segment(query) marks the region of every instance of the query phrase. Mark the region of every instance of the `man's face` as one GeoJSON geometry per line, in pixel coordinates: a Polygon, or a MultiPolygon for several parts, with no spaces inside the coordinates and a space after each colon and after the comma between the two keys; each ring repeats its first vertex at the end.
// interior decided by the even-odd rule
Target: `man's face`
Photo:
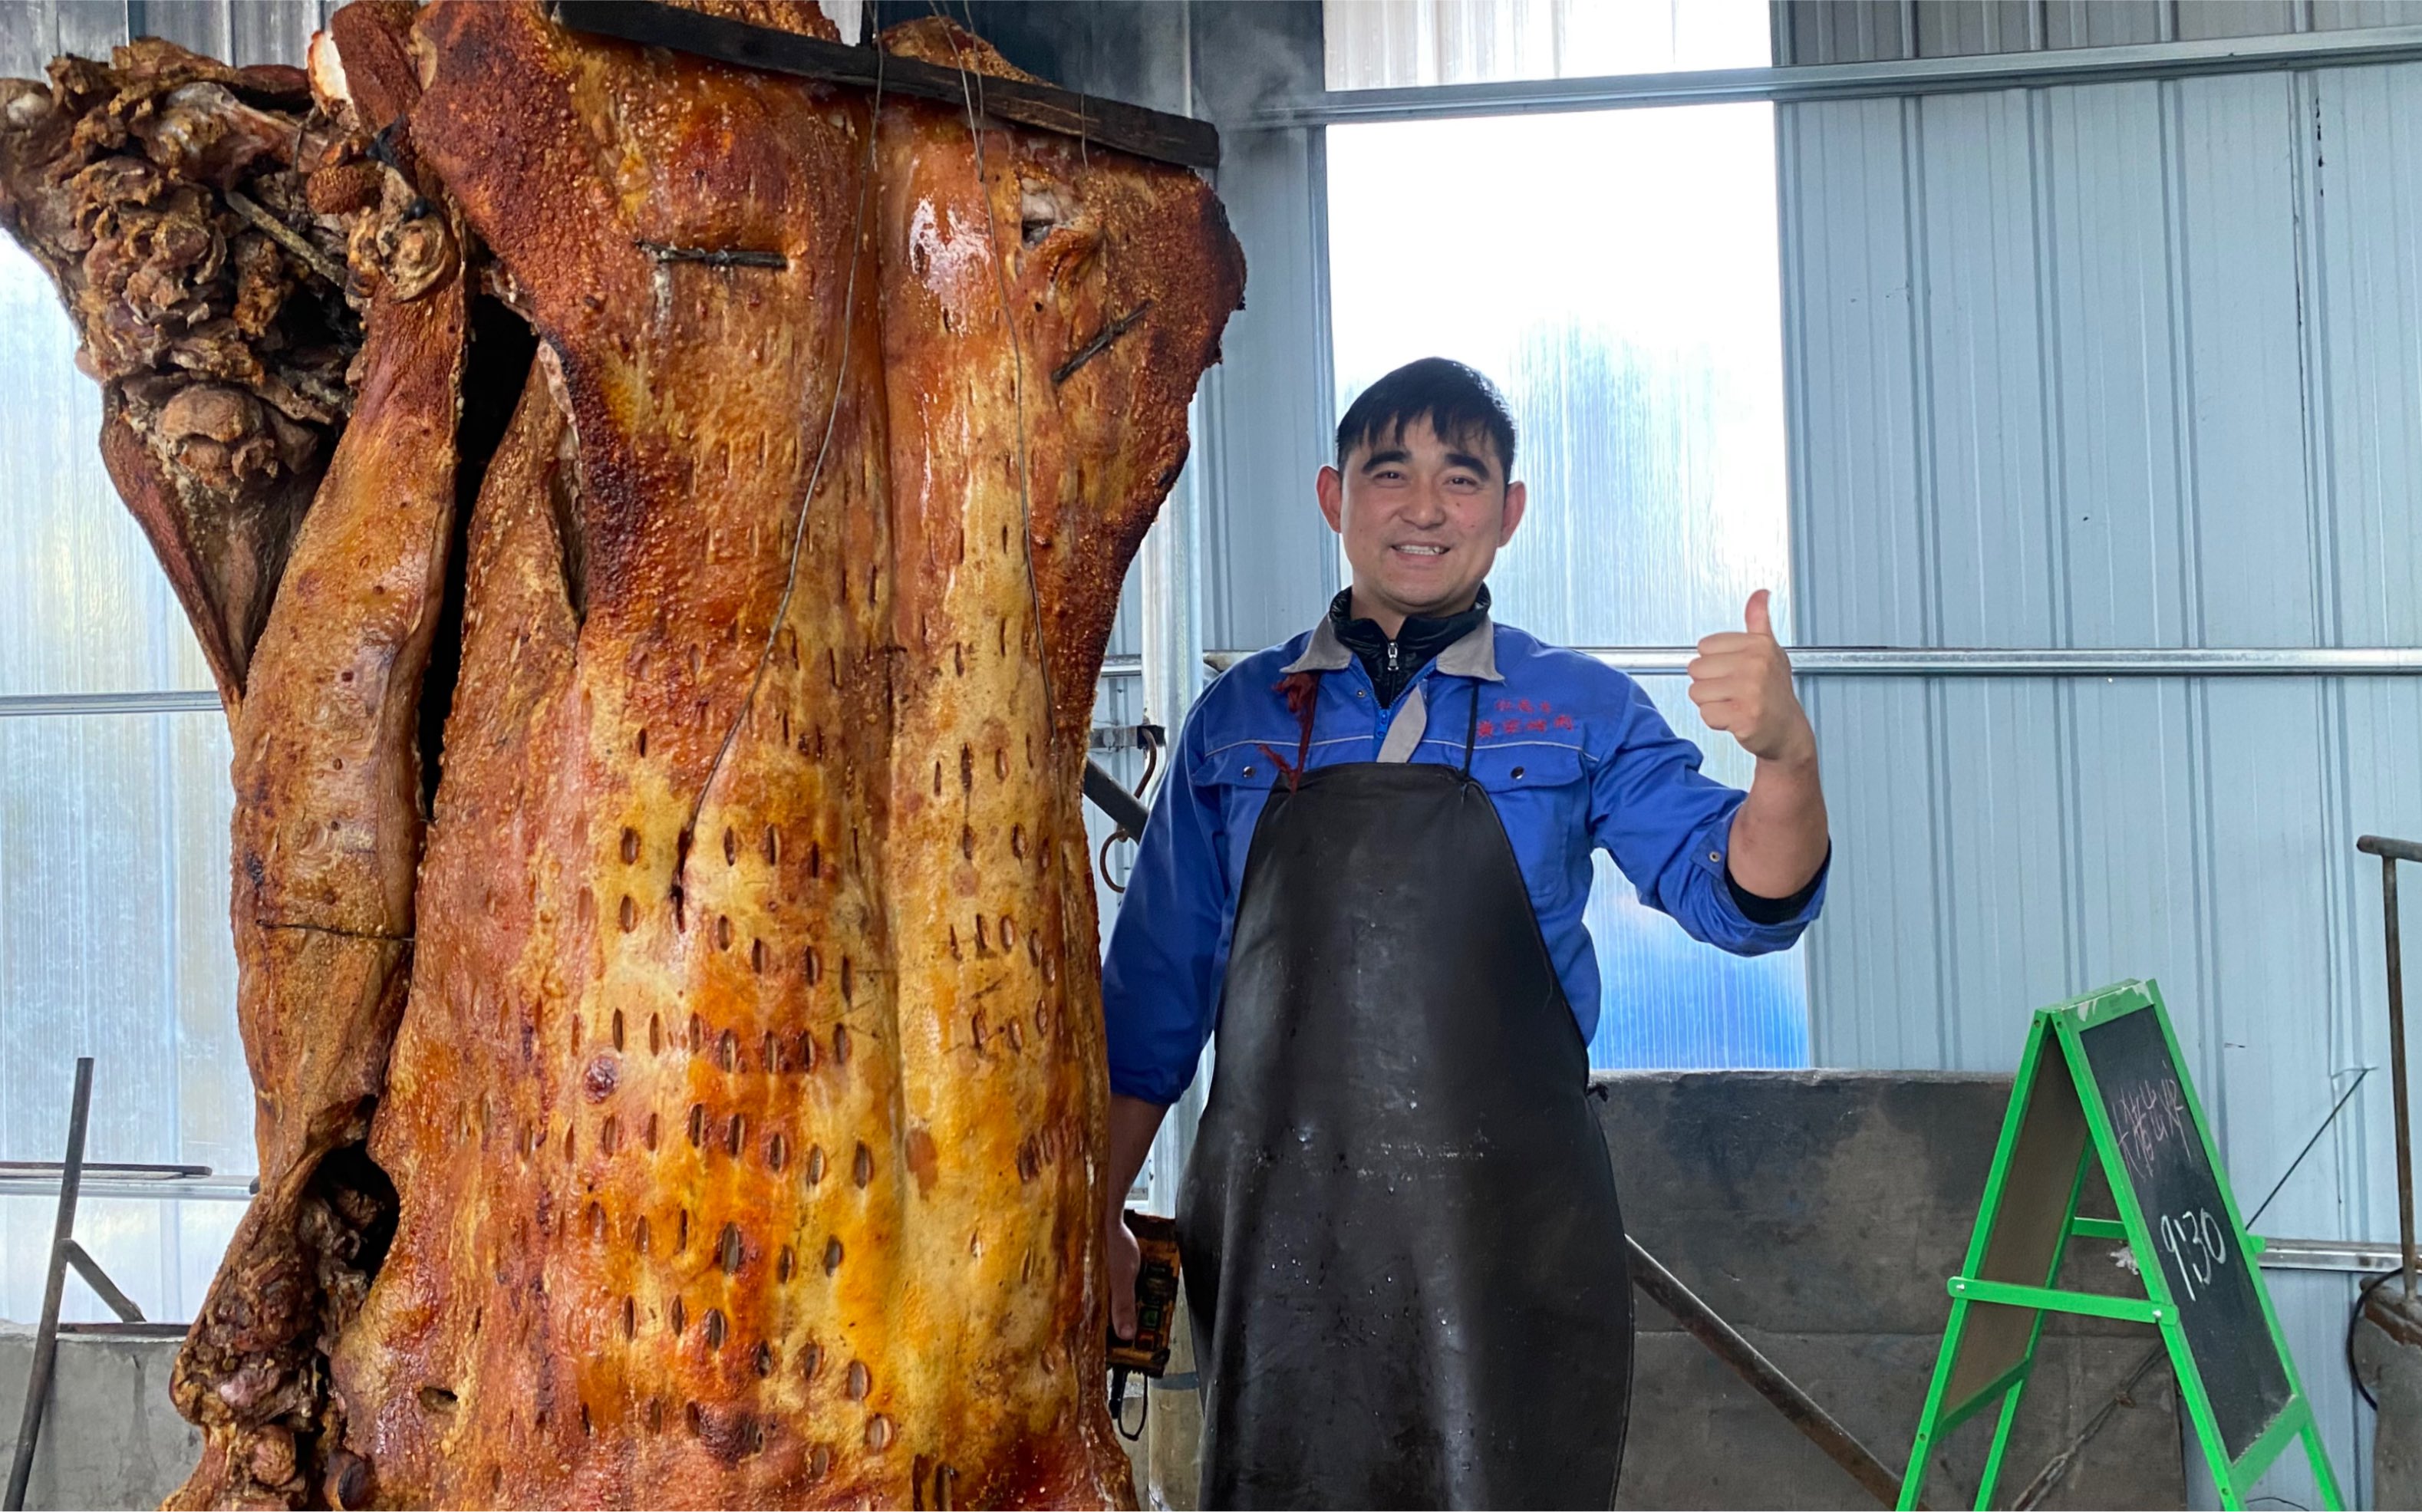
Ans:
{"type": "Polygon", "coordinates": [[[1317,483],[1322,513],[1342,537],[1353,575],[1354,613],[1373,619],[1392,637],[1408,616],[1439,617],[1470,606],[1499,548],[1511,540],[1523,513],[1527,496],[1521,483],[1508,483],[1493,445],[1486,436],[1441,440],[1424,417],[1392,435],[1380,434],[1346,456],[1345,469],[1323,467],[1317,483]]]}

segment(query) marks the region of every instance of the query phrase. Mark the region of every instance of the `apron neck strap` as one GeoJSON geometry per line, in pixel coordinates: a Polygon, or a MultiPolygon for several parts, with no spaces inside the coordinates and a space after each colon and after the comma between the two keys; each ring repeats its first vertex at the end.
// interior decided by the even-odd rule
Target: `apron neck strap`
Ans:
{"type": "Polygon", "coordinates": [[[1464,748],[1461,774],[1468,780],[1470,777],[1475,744],[1478,708],[1483,690],[1481,682],[1475,678],[1471,684],[1471,698],[1468,718],[1466,745],[1464,748]]]}

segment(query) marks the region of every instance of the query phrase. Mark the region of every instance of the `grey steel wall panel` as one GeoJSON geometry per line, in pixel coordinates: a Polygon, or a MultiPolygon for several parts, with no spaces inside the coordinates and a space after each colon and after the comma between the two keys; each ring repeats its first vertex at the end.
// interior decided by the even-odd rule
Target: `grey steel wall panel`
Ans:
{"type": "Polygon", "coordinates": [[[1200,447],[1204,453],[1203,628],[1206,647],[1257,649],[1298,634],[1315,619],[1339,585],[1338,547],[1313,505],[1313,477],[1329,456],[1335,417],[1328,298],[1327,185],[1324,133],[1315,129],[1253,130],[1235,125],[1278,100],[1314,96],[1322,87],[1322,9],[1318,0],[1193,0],[1192,45],[1201,109],[1223,127],[1223,163],[1215,179],[1248,265],[1247,304],[1223,332],[1223,363],[1205,376],[1200,447]]]}
{"type": "Polygon", "coordinates": [[[2178,37],[2182,39],[2285,34],[2308,29],[2302,24],[2306,7],[2303,0],[2177,0],[2173,7],[2178,37]]]}
{"type": "Polygon", "coordinates": [[[1917,508],[1919,452],[1913,440],[1912,343],[1907,307],[1912,281],[1908,260],[1910,196],[1900,150],[1904,102],[1866,101],[1778,109],[1785,304],[1786,422],[1792,430],[1791,474],[1795,499],[1860,499],[1859,509],[1837,511],[1825,530],[1794,529],[1794,584],[1868,581],[1871,590],[1800,602],[1796,638],[1820,644],[1929,645],[1931,592],[1924,581],[1925,543],[1917,508]]]}
{"type": "Polygon", "coordinates": [[[2057,278],[2046,307],[2048,374],[2054,382],[2049,405],[2063,625],[2071,644],[2187,645],[2180,449],[2175,443],[2182,399],[2172,263],[2178,255],[2166,210],[2171,192],[2162,155],[2165,134],[2162,86],[2138,84],[2047,91],[2035,107],[2040,158],[2063,165],[2040,185],[2039,280],[2057,278]]]}
{"type": "Polygon", "coordinates": [[[1858,0],[1854,3],[1838,3],[1834,0],[1777,0],[1785,19],[1775,27],[1781,42],[1776,61],[1779,65],[1881,60],[1905,56],[1905,12],[1899,0],[1858,0]]]}
{"type": "Polygon", "coordinates": [[[1935,914],[1948,881],[1940,872],[1942,816],[1931,769],[1935,759],[1929,693],[1923,683],[1825,681],[1803,685],[1818,733],[1830,802],[1842,843],[1836,845],[1824,920],[1806,938],[1810,976],[1812,1061],[1818,1065],[1884,1068],[1957,1066],[1942,1039],[1951,1019],[1942,972],[1945,935],[1935,914]],[[1890,794],[1885,774],[1897,774],[1899,793],[1890,794]]]}
{"type": "Polygon", "coordinates": [[[2410,70],[2373,68],[2344,71],[2330,76],[2312,122],[2315,152],[2325,160],[2319,183],[2327,208],[2318,246],[2319,293],[2314,323],[2326,356],[2325,463],[2338,505],[2329,519],[2335,545],[2334,636],[2341,643],[2422,644],[2422,558],[2410,548],[2417,528],[2417,488],[2422,488],[2422,344],[2383,337],[2422,329],[2422,199],[2406,188],[2390,193],[2353,194],[2356,186],[2411,186],[2422,182],[2422,117],[2410,99],[2415,77],[2410,70]]]}
{"type": "Polygon", "coordinates": [[[2050,48],[2148,43],[2170,39],[2171,7],[2166,0],[2046,0],[2043,45],[2050,48]]]}
{"type": "Polygon", "coordinates": [[[1293,129],[1229,133],[1218,184],[1248,261],[1248,302],[1223,334],[1223,363],[1205,378],[1206,405],[1219,419],[1199,441],[1211,462],[1204,516],[1203,625],[1205,645],[1250,650],[1281,641],[1310,625],[1339,585],[1338,547],[1313,502],[1313,477],[1329,456],[1333,425],[1326,300],[1325,181],[1321,171],[1321,131],[1293,129]]]}
{"type": "MultiPolygon", "coordinates": [[[[2422,639],[2422,555],[2414,474],[2422,428],[2422,205],[2408,188],[2422,154],[2422,66],[2395,66],[1780,108],[1786,358],[1801,638],[1820,643],[2199,647],[2412,645],[2422,639]]],[[[1820,1064],[1993,1069],[2011,1063],[2029,1009],[2125,975],[2161,978],[2241,1197],[2259,1201],[2360,1066],[2386,1064],[2377,864],[2352,853],[2355,833],[2422,834],[2422,687],[2401,678],[2002,680],[1947,677],[1886,685],[1818,679],[1810,694],[1842,843],[1828,917],[1811,937],[1812,1043],[1820,1064]]],[[[2262,1229],[2314,1237],[2377,1238],[2396,1231],[2384,1070],[2281,1192],[2262,1229]]],[[[2363,1476],[2361,1425],[2337,1360],[2346,1288],[2326,1280],[2282,1290],[2292,1342],[2345,1473],[2363,1476]]]]}
{"type": "Polygon", "coordinates": [[[1939,598],[1931,628],[1948,643],[1986,647],[2054,644],[2048,467],[2051,431],[2040,404],[2010,404],[2007,396],[2041,392],[2050,360],[2042,334],[2037,224],[2032,194],[2033,137],[2024,93],[1947,97],[1926,107],[1911,160],[1917,205],[1911,228],[1922,252],[1914,297],[1922,315],[1916,350],[1918,423],[1932,439],[1923,451],[1932,496],[1962,497],[1969,507],[1920,513],[1939,569],[1930,577],[1939,598]],[[1937,262],[1960,269],[1957,281],[1930,276],[1937,262]]]}
{"type": "Polygon", "coordinates": [[[2422,0],[1776,0],[1779,63],[1816,64],[2021,52],[2162,41],[2273,36],[2413,24],[2422,21],[2422,0]],[[1916,47],[1905,52],[1905,39],[1913,19],[1916,47]]]}
{"type": "Polygon", "coordinates": [[[2413,24],[2422,21],[2422,0],[2309,0],[2313,29],[2322,31],[2413,24]]]}
{"type": "Polygon", "coordinates": [[[2034,0],[1916,0],[1915,13],[1918,56],[1931,56],[2028,51],[2042,46],[2043,10],[2034,0]]]}

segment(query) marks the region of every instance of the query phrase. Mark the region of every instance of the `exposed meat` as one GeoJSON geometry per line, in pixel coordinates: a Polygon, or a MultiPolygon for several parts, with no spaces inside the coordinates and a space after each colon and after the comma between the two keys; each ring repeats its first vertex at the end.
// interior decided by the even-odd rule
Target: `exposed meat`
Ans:
{"type": "Polygon", "coordinates": [[[297,524],[311,498],[349,402],[344,368],[361,337],[341,288],[347,225],[313,213],[304,178],[332,146],[329,123],[312,118],[304,74],[289,67],[231,68],[149,38],[117,50],[111,65],[66,56],[51,65],[49,85],[0,80],[0,221],[53,275],[83,339],[78,364],[104,386],[102,452],[115,483],[149,539],[190,617],[232,717],[297,524]]]}
{"type": "MultiPolygon", "coordinates": [[[[211,1430],[186,1504],[1109,1504],[1133,1497],[1102,1401],[1098,1173],[1104,1092],[1093,899],[1078,802],[1092,686],[1127,560],[1186,456],[1186,405],[1241,291],[1243,265],[1210,191],[1189,173],[982,120],[981,76],[1012,71],[974,37],[937,20],[897,29],[885,45],[967,71],[965,109],[802,84],[558,31],[537,4],[443,0],[417,15],[386,2],[342,10],[311,59],[331,132],[296,202],[340,228],[370,321],[352,421],[283,575],[238,728],[237,909],[246,1041],[263,1094],[263,1189],[179,1371],[180,1401],[211,1430]],[[470,515],[459,633],[443,612],[452,503],[482,448],[452,433],[467,326],[466,246],[541,345],[470,515]],[[416,728],[432,655],[454,681],[423,859],[416,728]]],[[[707,0],[700,8],[822,30],[810,6],[707,0]]],[[[234,130],[181,150],[202,179],[246,150],[234,130]]]]}
{"type": "MultiPolygon", "coordinates": [[[[398,175],[380,201],[412,212],[363,216],[352,283],[368,303],[354,412],[296,539],[249,666],[248,695],[233,714],[235,794],[231,905],[239,966],[239,1022],[255,1082],[260,1187],[189,1336],[171,1387],[181,1410],[204,1428],[204,1456],[178,1504],[296,1504],[318,1500],[326,1350],[362,1301],[394,1223],[394,1191],[362,1152],[408,984],[423,820],[419,728],[423,683],[442,613],[456,501],[456,434],[469,326],[459,224],[398,175]]],[[[409,102],[365,90],[384,119],[409,102]]]]}

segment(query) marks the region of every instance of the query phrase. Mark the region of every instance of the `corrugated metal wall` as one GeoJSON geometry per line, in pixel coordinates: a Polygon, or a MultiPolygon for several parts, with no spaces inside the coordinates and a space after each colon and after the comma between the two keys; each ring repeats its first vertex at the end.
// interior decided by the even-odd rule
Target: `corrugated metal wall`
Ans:
{"type": "Polygon", "coordinates": [[[1775,63],[1818,64],[2275,35],[2422,24],[2422,4],[2414,0],[1775,0],[1775,63]]]}
{"type": "MultiPolygon", "coordinates": [[[[2422,195],[2422,67],[2399,66],[1785,107],[1778,111],[1800,639],[1810,644],[2006,647],[2324,647],[2421,644],[2422,195]]],[[[2397,679],[1831,680],[1811,689],[1840,843],[1828,916],[1810,941],[1814,1050],[1820,1064],[1996,1069],[2013,1064],[2031,1009],[2123,976],[2161,979],[2241,1198],[2258,1204],[2361,1065],[2383,1066],[2262,1219],[2268,1234],[2375,1239],[2396,1234],[2377,864],[2352,852],[2358,831],[2422,836],[2422,682],[2397,679]]],[[[2351,1283],[2291,1273],[2273,1285],[2344,1474],[2366,1455],[2339,1350],[2351,1283]]]]}

